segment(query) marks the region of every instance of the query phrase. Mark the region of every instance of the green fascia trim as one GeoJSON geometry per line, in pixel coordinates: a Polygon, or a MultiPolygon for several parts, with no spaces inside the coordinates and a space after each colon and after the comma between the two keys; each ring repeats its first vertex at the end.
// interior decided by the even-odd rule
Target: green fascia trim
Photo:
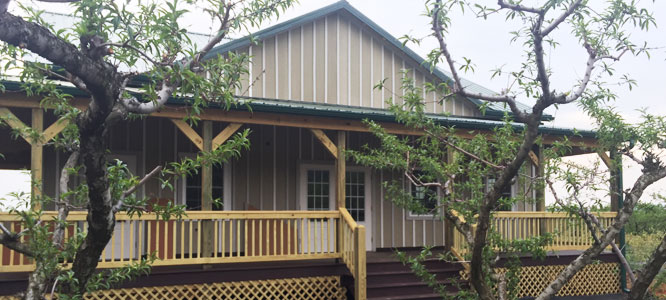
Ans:
{"type": "MultiPolygon", "coordinates": [[[[404,52],[407,56],[416,61],[422,66],[429,70],[429,66],[424,59],[409,48],[404,46],[401,42],[373,21],[360,12],[347,2],[343,0],[324,7],[298,17],[289,20],[259,31],[251,35],[237,39],[214,48],[203,58],[208,59],[242,47],[248,46],[252,43],[252,39],[261,40],[278,34],[296,26],[311,22],[322,17],[340,10],[344,10],[359,19],[392,45],[404,52]]],[[[433,68],[432,73],[444,82],[453,82],[451,78],[445,74],[438,68],[433,68]]],[[[486,116],[498,119],[502,118],[505,112],[500,110],[488,109],[486,112],[486,116]]],[[[478,107],[486,103],[481,100],[473,98],[467,98],[478,107]]],[[[549,121],[553,120],[552,115],[543,115],[542,121],[549,121]]]]}
{"type": "MultiPolygon", "coordinates": [[[[370,108],[312,102],[308,102],[251,97],[238,97],[239,105],[232,106],[231,110],[250,111],[256,112],[279,113],[320,117],[327,117],[351,120],[364,120],[366,119],[381,122],[390,122],[397,123],[395,117],[391,112],[384,109],[370,108]]],[[[427,114],[427,116],[435,120],[440,124],[444,126],[473,130],[491,130],[504,126],[504,122],[500,121],[494,120],[449,116],[441,114],[427,114]]],[[[596,132],[588,130],[579,130],[567,128],[547,127],[539,127],[539,133],[563,136],[577,136],[591,138],[596,138],[596,132]]],[[[179,105],[187,105],[184,98],[172,99],[168,103],[179,105]]],[[[524,124],[514,123],[513,126],[515,130],[520,131],[524,128],[524,124]]],[[[210,105],[214,109],[220,108],[220,105],[210,105]]]]}
{"type": "MultiPolygon", "coordinates": [[[[239,104],[232,106],[231,110],[290,114],[295,115],[303,115],[319,117],[328,117],[352,120],[370,120],[382,122],[396,122],[395,117],[391,112],[383,109],[350,106],[321,103],[271,99],[264,98],[238,97],[239,104]]],[[[505,125],[502,121],[483,119],[458,117],[439,114],[427,114],[427,116],[435,120],[441,125],[473,130],[491,130],[505,125]]],[[[578,136],[592,138],[596,137],[596,131],[551,127],[539,127],[540,133],[564,136],[578,136]]],[[[90,95],[72,86],[60,86],[61,91],[70,95],[80,97],[88,97],[90,95]]],[[[7,91],[22,91],[22,82],[2,80],[0,84],[4,85],[7,91]]],[[[183,97],[173,97],[168,100],[169,105],[187,105],[188,99],[183,97]]],[[[514,122],[513,127],[517,130],[522,130],[524,126],[514,122]]],[[[211,104],[209,109],[222,109],[219,104],[211,104]]]]}

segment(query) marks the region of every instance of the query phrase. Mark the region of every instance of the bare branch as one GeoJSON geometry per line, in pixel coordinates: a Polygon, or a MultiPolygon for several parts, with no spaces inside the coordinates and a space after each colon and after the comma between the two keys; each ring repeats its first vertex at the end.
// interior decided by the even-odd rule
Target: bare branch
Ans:
{"type": "Polygon", "coordinates": [[[11,232],[0,222],[0,231],[2,231],[2,234],[0,234],[0,243],[8,248],[28,256],[33,257],[34,255],[26,244],[20,242],[20,234],[11,232]]]}
{"type": "Polygon", "coordinates": [[[71,206],[70,203],[70,197],[67,196],[69,189],[70,170],[75,167],[79,160],[79,152],[77,151],[71,153],[66,162],[62,168],[60,178],[60,201],[56,201],[55,205],[58,212],[57,216],[57,220],[61,222],[54,230],[53,239],[53,244],[57,246],[61,246],[64,239],[64,232],[66,228],[64,224],[67,218],[71,206]]]}
{"type": "Polygon", "coordinates": [[[552,22],[549,26],[544,29],[543,29],[541,33],[544,37],[548,35],[562,23],[567,18],[581,5],[583,1],[581,0],[577,0],[576,2],[571,5],[568,9],[552,22]]]}
{"type": "Polygon", "coordinates": [[[146,174],[138,183],[129,189],[123,192],[121,198],[113,207],[113,211],[115,212],[119,211],[125,206],[124,201],[125,198],[135,192],[139,187],[143,185],[150,179],[156,175],[162,170],[162,166],[157,166],[157,167],[153,169],[150,173],[146,174]]]}
{"type": "Polygon", "coordinates": [[[525,6],[520,4],[508,3],[502,0],[498,0],[498,4],[501,8],[508,9],[515,11],[525,12],[537,14],[543,14],[545,10],[532,7],[525,6]]]}
{"type": "Polygon", "coordinates": [[[517,121],[522,122],[526,121],[525,112],[519,109],[517,105],[514,97],[507,95],[492,96],[479,93],[475,93],[467,92],[462,84],[450,52],[442,34],[443,29],[439,19],[439,13],[441,12],[442,6],[441,0],[437,0],[432,13],[432,27],[433,33],[439,43],[439,47],[446,60],[453,78],[453,85],[451,88],[452,92],[461,96],[469,98],[473,98],[493,102],[498,102],[507,103],[517,121]]]}

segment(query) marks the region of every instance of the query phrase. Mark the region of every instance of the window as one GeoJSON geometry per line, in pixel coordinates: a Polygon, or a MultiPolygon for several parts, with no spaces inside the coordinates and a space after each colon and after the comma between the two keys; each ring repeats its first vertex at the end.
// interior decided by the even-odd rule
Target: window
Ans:
{"type": "Polygon", "coordinates": [[[348,211],[355,221],[360,222],[365,222],[365,216],[365,173],[356,171],[357,172],[346,172],[346,187],[345,204],[348,211]]]}
{"type": "MultiPolygon", "coordinates": [[[[509,198],[513,197],[512,189],[512,185],[508,185],[502,190],[500,198],[509,198]]],[[[486,192],[490,191],[491,188],[494,184],[496,180],[495,178],[487,178],[486,181],[486,192]]],[[[497,211],[512,211],[512,206],[508,204],[499,207],[497,211]]]]}
{"type": "MultiPolygon", "coordinates": [[[[410,188],[412,197],[416,202],[420,203],[422,207],[426,210],[427,213],[421,214],[410,212],[410,216],[431,216],[434,214],[430,213],[437,207],[438,203],[438,188],[435,186],[418,186],[411,184],[410,188]]],[[[423,173],[419,172],[415,172],[414,175],[417,177],[421,177],[423,173]]]]}
{"type": "MultiPolygon", "coordinates": [[[[184,197],[187,210],[201,210],[202,206],[202,178],[200,169],[199,172],[188,175],[185,179],[185,193],[184,197]]],[[[212,169],[213,176],[212,181],[212,198],[214,202],[213,205],[212,210],[223,210],[222,200],[224,195],[223,183],[224,183],[224,167],[219,165],[214,165],[212,169]]]]}
{"type": "Polygon", "coordinates": [[[311,170],[307,170],[307,210],[329,210],[331,197],[330,192],[330,171],[326,170],[311,170]]]}

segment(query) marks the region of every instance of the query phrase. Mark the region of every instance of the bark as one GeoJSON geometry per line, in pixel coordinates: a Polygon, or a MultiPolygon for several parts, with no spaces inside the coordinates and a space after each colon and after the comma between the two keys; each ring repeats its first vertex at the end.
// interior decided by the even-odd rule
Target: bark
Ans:
{"type": "Polygon", "coordinates": [[[660,244],[655,250],[643,268],[639,273],[637,279],[632,286],[631,291],[627,297],[627,299],[636,300],[644,299],[651,283],[660,271],[666,261],[666,234],[660,244]]]}
{"type": "MultiPolygon", "coordinates": [[[[76,152],[71,153],[68,159],[64,165],[61,171],[60,183],[60,194],[63,195],[69,191],[69,169],[74,168],[79,159],[79,155],[78,151],[74,151],[76,152]]],[[[64,197],[60,196],[62,197],[56,203],[56,210],[58,211],[57,220],[66,221],[69,212],[70,204],[69,197],[64,197]]],[[[64,238],[64,233],[67,227],[63,224],[55,227],[53,238],[53,243],[58,247],[62,247],[63,242],[64,238]]]]}

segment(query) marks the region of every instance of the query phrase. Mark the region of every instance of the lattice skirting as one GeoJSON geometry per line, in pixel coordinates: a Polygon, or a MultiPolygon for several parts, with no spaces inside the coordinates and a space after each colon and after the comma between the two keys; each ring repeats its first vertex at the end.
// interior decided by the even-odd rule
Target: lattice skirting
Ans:
{"type": "MultiPolygon", "coordinates": [[[[144,300],[162,299],[185,300],[238,300],[242,299],[281,300],[293,299],[324,300],[333,299],[346,300],[346,288],[341,285],[340,276],[326,276],[268,280],[229,282],[204,284],[146,287],[106,290],[87,295],[85,299],[96,300],[144,300]]],[[[0,300],[11,299],[17,299],[14,297],[4,297],[0,296],[0,300]]]]}
{"type": "MultiPolygon", "coordinates": [[[[593,295],[616,294],[620,292],[620,286],[619,265],[616,263],[600,263],[589,265],[575,275],[559,292],[556,296],[584,296],[593,295]]],[[[552,282],[556,277],[567,265],[545,265],[543,266],[526,266],[521,268],[521,280],[519,284],[519,297],[532,296],[536,296],[552,282]]],[[[501,273],[505,272],[505,269],[497,269],[501,273]]]]}

